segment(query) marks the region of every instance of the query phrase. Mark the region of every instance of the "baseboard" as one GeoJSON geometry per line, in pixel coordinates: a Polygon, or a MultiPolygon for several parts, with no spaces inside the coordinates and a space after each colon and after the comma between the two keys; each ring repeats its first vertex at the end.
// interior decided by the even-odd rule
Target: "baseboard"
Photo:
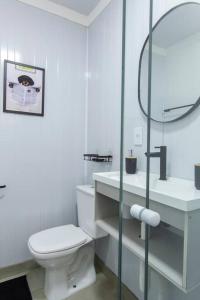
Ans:
{"type": "Polygon", "coordinates": [[[26,275],[32,270],[39,267],[38,266],[37,263],[33,260],[29,260],[31,261],[28,261],[18,264],[4,268],[0,269],[0,283],[16,278],[22,276],[26,275]]]}

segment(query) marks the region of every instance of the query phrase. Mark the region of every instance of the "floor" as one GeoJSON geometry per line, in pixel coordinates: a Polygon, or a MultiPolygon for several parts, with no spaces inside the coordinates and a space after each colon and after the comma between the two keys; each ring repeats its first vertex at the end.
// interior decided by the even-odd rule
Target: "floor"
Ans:
{"type": "MultiPolygon", "coordinates": [[[[66,300],[117,300],[117,281],[115,276],[110,272],[103,273],[101,270],[97,270],[97,279],[96,283],[89,287],[75,294],[66,300]]],[[[43,288],[44,284],[44,273],[42,269],[39,268],[32,271],[27,277],[28,283],[32,294],[33,300],[47,300],[44,294],[43,288]]],[[[123,300],[138,300],[126,287],[123,290],[124,297],[123,295],[123,300]]]]}
{"type": "MultiPolygon", "coordinates": [[[[117,300],[118,290],[118,284],[117,277],[110,271],[105,266],[101,261],[96,258],[95,263],[97,275],[96,283],[85,289],[75,294],[66,300],[117,300]]],[[[31,292],[33,300],[47,300],[44,294],[44,270],[38,266],[35,262],[31,261],[15,266],[13,266],[0,270],[0,282],[4,282],[8,280],[22,276],[27,275],[27,279],[31,292]]],[[[123,300],[137,300],[137,298],[125,287],[123,287],[123,300]]]]}

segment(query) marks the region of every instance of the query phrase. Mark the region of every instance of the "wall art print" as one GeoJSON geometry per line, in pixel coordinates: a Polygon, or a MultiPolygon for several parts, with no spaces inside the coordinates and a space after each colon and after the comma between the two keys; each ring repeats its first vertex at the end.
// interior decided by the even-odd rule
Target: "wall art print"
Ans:
{"type": "Polygon", "coordinates": [[[8,113],[29,114],[29,115],[44,116],[44,102],[45,80],[45,69],[19,63],[7,60],[4,60],[4,90],[3,111],[8,113]]]}

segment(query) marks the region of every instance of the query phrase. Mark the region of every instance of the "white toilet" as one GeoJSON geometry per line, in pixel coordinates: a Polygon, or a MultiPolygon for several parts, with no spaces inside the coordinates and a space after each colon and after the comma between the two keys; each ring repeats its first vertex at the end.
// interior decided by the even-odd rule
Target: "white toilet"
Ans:
{"type": "Polygon", "coordinates": [[[90,186],[77,187],[77,201],[79,225],[81,227],[76,227],[73,225],[67,225],[50,229],[37,233],[30,237],[28,244],[29,249],[35,259],[41,266],[45,268],[45,294],[48,300],[61,300],[65,299],[76,292],[90,285],[96,281],[96,274],[94,266],[94,253],[93,240],[90,234],[89,226],[86,224],[90,224],[94,223],[94,189],[90,186]]]}

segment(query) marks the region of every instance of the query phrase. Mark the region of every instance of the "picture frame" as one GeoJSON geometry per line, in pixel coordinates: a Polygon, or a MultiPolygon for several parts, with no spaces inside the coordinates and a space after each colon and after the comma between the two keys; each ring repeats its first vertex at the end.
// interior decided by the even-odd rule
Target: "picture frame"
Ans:
{"type": "Polygon", "coordinates": [[[45,70],[46,69],[29,65],[8,60],[4,60],[4,77],[3,100],[3,112],[8,113],[23,114],[27,115],[40,116],[44,116],[44,109],[45,87],[45,70]]]}

